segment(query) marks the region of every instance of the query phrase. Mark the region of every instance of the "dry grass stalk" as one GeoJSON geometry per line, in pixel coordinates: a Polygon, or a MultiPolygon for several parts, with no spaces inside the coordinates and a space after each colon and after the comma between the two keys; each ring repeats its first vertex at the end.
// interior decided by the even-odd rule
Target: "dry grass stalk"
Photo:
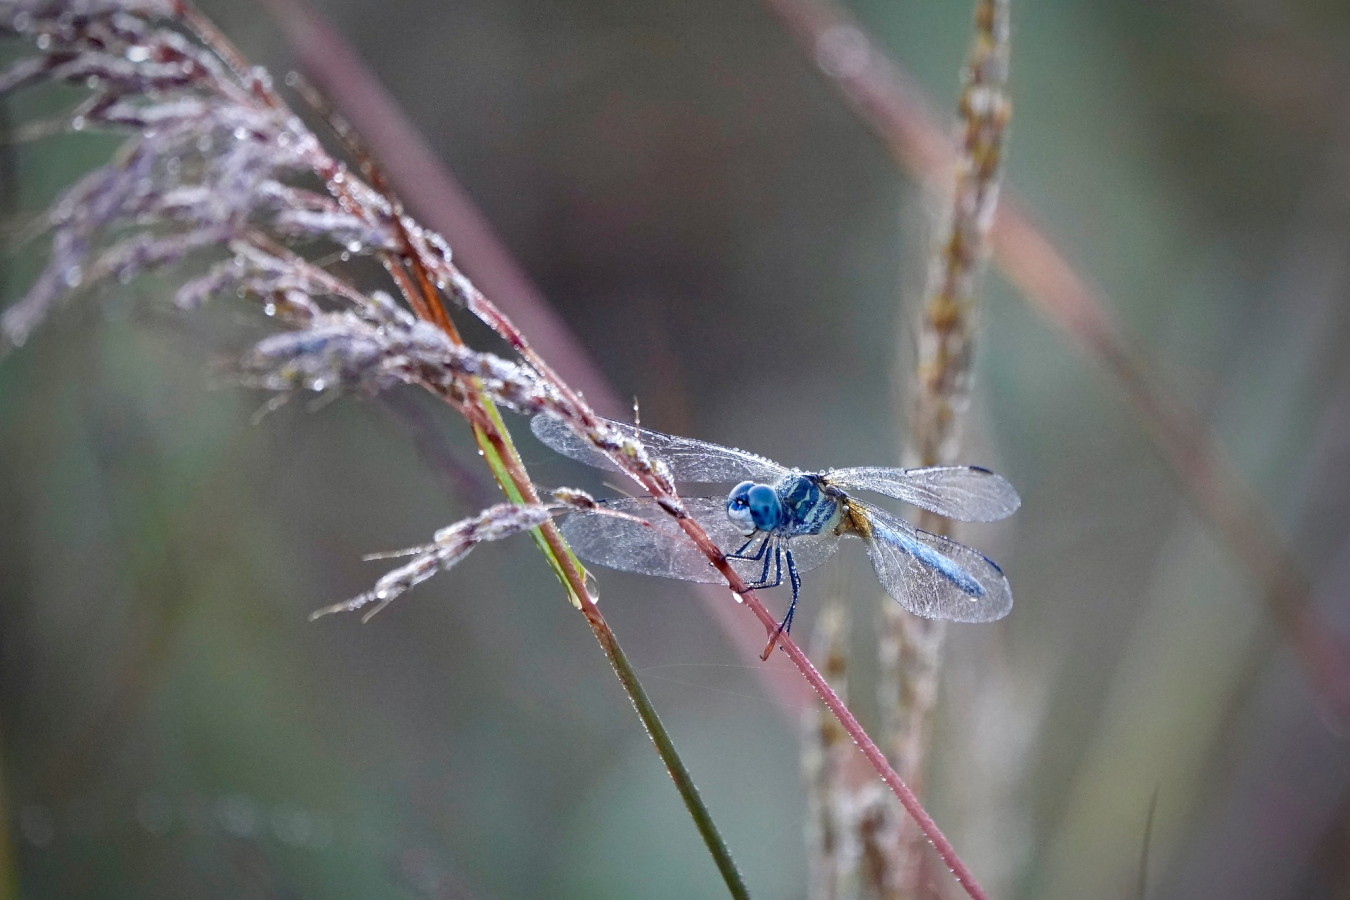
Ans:
{"type": "MultiPolygon", "coordinates": [[[[808,796],[807,837],[810,879],[807,896],[815,900],[848,900],[857,896],[889,900],[899,899],[894,866],[889,864],[899,837],[897,829],[899,819],[893,799],[859,762],[847,735],[833,718],[813,709],[803,718],[802,765],[808,796]]],[[[812,656],[824,660],[826,679],[842,698],[848,694],[849,622],[847,607],[841,596],[832,594],[822,609],[812,641],[812,656]]]]}
{"type": "MultiPolygon", "coordinates": [[[[842,750],[847,752],[848,739],[832,716],[812,707],[802,718],[802,767],[808,802],[807,833],[809,872],[808,896],[816,900],[842,900],[851,895],[847,885],[838,883],[839,877],[853,868],[844,860],[853,855],[848,844],[851,835],[841,822],[837,801],[841,794],[838,778],[847,768],[848,760],[839,758],[842,750]]],[[[810,644],[812,657],[822,661],[823,674],[838,696],[848,702],[847,646],[849,625],[846,606],[832,593],[822,606],[810,644]]]]}
{"type": "MultiPolygon", "coordinates": [[[[975,11],[975,40],[965,67],[959,109],[961,128],[945,214],[931,262],[924,302],[915,332],[917,346],[912,408],[909,415],[910,465],[931,466],[958,462],[961,419],[970,398],[978,281],[988,250],[988,236],[997,205],[1003,139],[1012,109],[1005,93],[1009,47],[1008,0],[978,0],[975,11]]],[[[814,801],[813,813],[827,818],[813,823],[813,899],[856,896],[888,900],[921,896],[925,882],[923,836],[902,819],[893,804],[849,770],[849,760],[828,757],[824,736],[808,732],[804,750],[809,779],[816,790],[834,789],[839,795],[814,801]],[[835,770],[816,771],[834,762],[835,770]]],[[[911,616],[885,597],[880,608],[878,698],[890,755],[905,782],[919,788],[931,721],[937,695],[946,623],[911,616]]],[[[793,0],[769,0],[776,12],[815,36],[815,54],[824,71],[852,85],[872,66],[885,65],[884,58],[876,56],[865,36],[842,17],[833,19],[793,0]]],[[[924,511],[918,525],[928,531],[949,535],[949,521],[924,511]]]]}
{"type": "MultiPolygon", "coordinates": [[[[975,40],[964,71],[959,107],[961,126],[948,217],[931,265],[925,299],[916,331],[917,344],[913,407],[909,418],[910,464],[924,467],[958,462],[962,420],[969,403],[972,382],[979,280],[988,251],[988,237],[999,195],[1003,142],[1012,107],[1005,93],[1009,50],[1009,12],[1007,0],[978,0],[975,12],[975,40]]],[[[879,691],[889,749],[902,776],[919,791],[937,696],[946,623],[905,615],[892,603],[882,602],[883,623],[879,691]]],[[[898,862],[902,897],[918,897],[922,885],[924,840],[906,823],[901,823],[902,847],[898,862]]],[[[951,522],[924,510],[918,526],[930,532],[951,536],[951,522]]]]}

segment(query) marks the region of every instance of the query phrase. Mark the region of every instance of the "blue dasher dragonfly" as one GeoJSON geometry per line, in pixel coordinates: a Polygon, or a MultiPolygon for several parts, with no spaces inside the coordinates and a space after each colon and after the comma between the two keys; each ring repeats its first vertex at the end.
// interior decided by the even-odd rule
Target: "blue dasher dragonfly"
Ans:
{"type": "MultiPolygon", "coordinates": [[[[790,629],[800,589],[800,574],[820,566],[837,551],[842,537],[861,537],[882,587],[909,612],[926,618],[965,622],[991,622],[1007,615],[1013,603],[1010,585],[999,566],[974,549],[917,528],[900,518],[851,495],[855,490],[879,493],[956,520],[986,522],[1009,517],[1020,505],[1020,497],[1008,481],[987,469],[971,466],[912,468],[857,467],[806,473],[738,449],[661,433],[606,420],[626,437],[639,439],[653,458],[665,463],[676,483],[737,483],[726,497],[683,498],[686,509],[720,548],[750,589],[780,586],[785,570],[794,596],[779,631],[790,629]]],[[[602,500],[602,510],[569,514],[560,529],[580,559],[619,570],[703,583],[720,583],[724,578],[650,497],[602,500]]],[[[530,420],[534,436],[562,455],[597,468],[618,470],[609,458],[555,417],[540,415],[530,420]]]]}

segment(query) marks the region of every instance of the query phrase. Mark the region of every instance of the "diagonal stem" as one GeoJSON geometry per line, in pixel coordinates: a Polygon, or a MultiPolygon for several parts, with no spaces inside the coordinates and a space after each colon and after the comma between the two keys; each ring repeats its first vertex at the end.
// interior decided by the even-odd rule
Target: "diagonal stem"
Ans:
{"type": "Polygon", "coordinates": [[[723,554],[694,520],[686,517],[678,519],[679,525],[692,542],[704,553],[723,576],[731,588],[764,625],[767,631],[806,679],[917,825],[972,900],[989,900],[986,894],[947,838],[885,756],[805,654],[787,634],[777,634],[777,620],[766,610],[753,591],[749,590],[723,554]]]}
{"type": "MultiPolygon", "coordinates": [[[[653,743],[679,793],[729,891],[735,900],[749,900],[750,894],[726,844],[670,736],[620,646],[618,639],[600,612],[586,584],[580,564],[551,520],[532,533],[538,545],[591,629],[653,743]]],[[[541,501],[496,407],[487,399],[476,393],[467,398],[468,405],[481,414],[474,417],[474,434],[501,488],[514,503],[536,504],[541,501]]],[[[412,253],[408,256],[415,289],[421,296],[420,308],[456,343],[462,342],[420,260],[412,253]]]]}

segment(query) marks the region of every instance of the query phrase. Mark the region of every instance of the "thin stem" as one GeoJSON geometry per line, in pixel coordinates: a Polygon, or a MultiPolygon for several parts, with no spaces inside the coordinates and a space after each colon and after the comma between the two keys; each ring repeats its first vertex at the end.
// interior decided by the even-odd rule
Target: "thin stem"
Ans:
{"type": "MultiPolygon", "coordinates": [[[[946,221],[933,250],[926,294],[917,327],[917,343],[909,433],[911,464],[926,466],[954,464],[960,459],[961,430],[973,383],[973,365],[979,315],[979,280],[988,251],[989,229],[998,204],[1003,142],[1012,109],[1005,92],[1009,51],[1009,0],[977,0],[974,13],[975,37],[961,76],[963,85],[958,106],[960,125],[946,221]]],[[[884,601],[880,689],[883,713],[888,720],[884,735],[893,759],[916,791],[921,791],[933,715],[936,708],[947,629],[946,622],[923,619],[899,610],[888,598],[884,601]]],[[[896,877],[902,897],[918,894],[923,878],[923,858],[917,834],[901,822],[898,856],[886,858],[897,867],[896,877]]],[[[929,532],[952,536],[951,521],[924,510],[918,526],[929,532]]]]}
{"type": "MultiPolygon", "coordinates": [[[[552,568],[568,592],[573,605],[581,611],[606,656],[662,760],[731,895],[738,900],[749,900],[750,894],[730,852],[696,786],[650,700],[620,646],[616,635],[603,617],[589,591],[580,564],[551,520],[532,533],[552,568]]],[[[485,414],[474,426],[475,434],[503,491],[516,503],[538,504],[539,497],[495,405],[480,396],[470,396],[467,401],[485,414]]],[[[432,315],[456,344],[462,342],[419,261],[415,258],[412,268],[423,297],[423,306],[432,309],[432,315]]]]}
{"type": "MultiPolygon", "coordinates": [[[[827,709],[813,706],[802,718],[802,770],[807,793],[808,897],[812,900],[841,900],[854,894],[855,884],[873,900],[890,900],[886,879],[890,866],[869,864],[881,851],[874,839],[878,833],[865,827],[871,809],[892,810],[894,803],[867,804],[859,795],[888,801],[888,795],[870,778],[863,784],[854,776],[860,760],[850,750],[846,734],[827,709]]],[[[840,593],[828,592],[818,614],[808,653],[821,663],[822,674],[842,700],[849,702],[849,609],[840,593]]]]}
{"type": "Polygon", "coordinates": [[[701,551],[707,555],[735,593],[740,595],[744,603],[759,619],[770,636],[777,635],[776,642],[820,697],[911,817],[972,900],[988,900],[988,896],[943,833],[881,751],[823,677],[787,633],[777,633],[777,621],[764,607],[753,591],[749,590],[723,554],[693,519],[680,518],[679,525],[701,551]]]}
{"type": "MultiPolygon", "coordinates": [[[[914,821],[967,894],[974,900],[988,900],[988,897],[938,826],[903,780],[890,765],[884,754],[871,739],[806,656],[787,634],[777,641],[834,715],[914,821]]],[[[746,605],[770,628],[776,627],[775,620],[752,594],[745,594],[746,605]]]]}
{"type": "MultiPolygon", "coordinates": [[[[551,565],[560,576],[593,632],[651,739],[732,896],[741,900],[749,900],[750,894],[725,842],[671,738],[620,646],[617,637],[599,610],[587,587],[579,564],[551,521],[539,529],[551,565]]],[[[508,471],[513,483],[528,502],[537,502],[537,495],[506,432],[503,428],[498,434],[504,439],[508,471]]]]}
{"type": "Polygon", "coordinates": [[[690,775],[674,747],[670,737],[612,632],[595,605],[588,597],[583,612],[663,761],[733,897],[748,899],[750,895],[721,836],[690,775]]]}
{"type": "MultiPolygon", "coordinates": [[[[749,900],[750,894],[732,856],[694,782],[615,636],[590,594],[581,565],[550,520],[531,534],[570,596],[572,604],[580,609],[653,743],[733,898],[749,900]]],[[[465,404],[472,413],[474,434],[494,475],[505,494],[515,503],[536,504],[541,500],[495,404],[474,390],[465,397],[465,404]]],[[[437,325],[456,344],[464,343],[443,304],[421,258],[413,250],[400,216],[395,214],[396,231],[407,249],[402,259],[386,259],[388,269],[419,316],[437,325]]],[[[529,349],[522,335],[511,341],[524,351],[529,349]]],[[[569,399],[581,402],[568,390],[569,399]]],[[[560,381],[545,367],[545,373],[560,381]]]]}

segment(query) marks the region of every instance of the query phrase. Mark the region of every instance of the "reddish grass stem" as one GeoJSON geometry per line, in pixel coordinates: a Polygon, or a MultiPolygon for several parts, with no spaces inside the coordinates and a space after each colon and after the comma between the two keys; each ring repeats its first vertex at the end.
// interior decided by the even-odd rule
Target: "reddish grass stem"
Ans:
{"type": "Polygon", "coordinates": [[[838,720],[846,732],[899,801],[965,891],[974,900],[989,900],[986,894],[947,838],[885,756],[805,654],[787,634],[778,633],[778,622],[764,607],[753,591],[749,590],[723,554],[694,520],[683,518],[678,520],[682,529],[710,560],[748,607],[766,628],[772,645],[775,641],[838,720]]]}

